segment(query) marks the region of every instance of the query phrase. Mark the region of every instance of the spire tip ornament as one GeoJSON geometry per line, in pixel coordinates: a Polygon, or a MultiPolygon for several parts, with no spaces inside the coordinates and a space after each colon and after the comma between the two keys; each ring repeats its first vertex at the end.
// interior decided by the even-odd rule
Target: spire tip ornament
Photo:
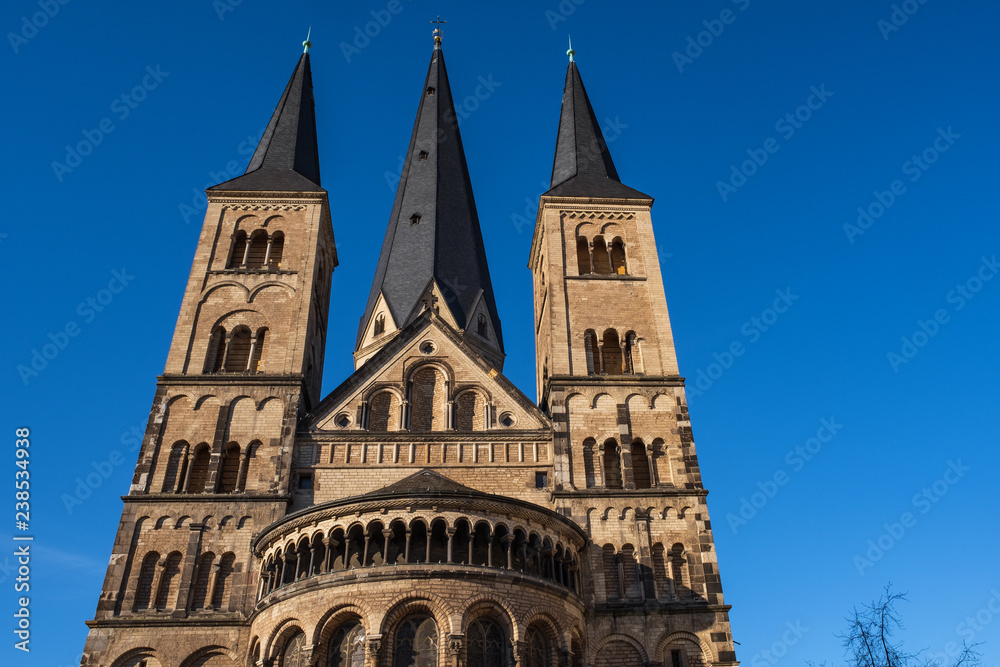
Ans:
{"type": "Polygon", "coordinates": [[[307,34],[306,40],[302,42],[303,48],[303,54],[308,54],[312,44],[310,40],[311,32],[311,27],[310,25],[307,34]]]}
{"type": "Polygon", "coordinates": [[[443,33],[441,29],[441,24],[447,23],[447,21],[441,19],[439,14],[436,20],[431,20],[430,23],[437,24],[433,32],[434,39],[435,49],[440,49],[442,41],[443,33]]]}
{"type": "Polygon", "coordinates": [[[574,62],[575,51],[572,46],[571,37],[572,36],[568,36],[569,40],[569,47],[566,53],[569,58],[569,62],[574,62]]]}

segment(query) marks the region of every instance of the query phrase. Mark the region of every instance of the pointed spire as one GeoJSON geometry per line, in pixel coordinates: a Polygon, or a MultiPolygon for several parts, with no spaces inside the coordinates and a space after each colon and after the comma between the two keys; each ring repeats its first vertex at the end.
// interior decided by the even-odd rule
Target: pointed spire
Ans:
{"type": "Polygon", "coordinates": [[[303,53],[276,107],[244,175],[214,186],[208,190],[281,191],[321,191],[319,162],[311,72],[308,51],[311,44],[307,36],[303,53]]]}
{"type": "Polygon", "coordinates": [[[648,196],[621,183],[600,127],[583,84],[574,56],[575,52],[570,41],[570,47],[567,53],[569,60],[564,90],[550,190],[545,194],[553,196],[608,198],[651,199],[648,196]]]}
{"type": "Polygon", "coordinates": [[[397,327],[401,329],[418,317],[438,293],[442,296],[431,308],[460,328],[478,334],[480,326],[485,326],[485,334],[477,339],[477,344],[494,351],[494,357],[503,358],[503,348],[500,321],[496,308],[477,211],[442,50],[436,43],[422,91],[417,115],[366,310],[360,324],[356,346],[361,347],[381,294],[397,327]]]}

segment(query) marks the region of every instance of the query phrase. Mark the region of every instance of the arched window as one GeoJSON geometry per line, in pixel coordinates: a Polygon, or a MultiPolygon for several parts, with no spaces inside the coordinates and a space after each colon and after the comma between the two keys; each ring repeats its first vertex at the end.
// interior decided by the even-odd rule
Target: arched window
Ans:
{"type": "Polygon", "coordinates": [[[267,250],[268,240],[268,236],[266,231],[262,229],[257,229],[250,235],[249,246],[247,253],[246,268],[251,269],[259,269],[264,267],[267,250]]]}
{"type": "Polygon", "coordinates": [[[156,610],[162,610],[171,609],[177,600],[177,596],[180,580],[180,572],[181,556],[180,552],[172,552],[167,558],[161,576],[160,583],[156,599],[156,610]]]}
{"type": "Polygon", "coordinates": [[[613,439],[609,439],[604,443],[603,462],[605,487],[609,489],[622,489],[622,479],[620,457],[617,442],[613,439]]]}
{"type": "Polygon", "coordinates": [[[397,429],[398,423],[398,406],[394,395],[387,391],[382,391],[370,399],[369,406],[368,429],[373,432],[384,432],[397,429]]]}
{"type": "Polygon", "coordinates": [[[152,601],[152,587],[155,576],[157,566],[160,556],[158,552],[153,551],[146,554],[142,561],[138,577],[136,588],[134,608],[137,612],[150,608],[152,601]]]}
{"type": "Polygon", "coordinates": [[[601,357],[600,348],[598,344],[596,333],[592,330],[585,331],[585,351],[587,366],[587,374],[593,374],[601,372],[601,357]]]}
{"type": "Polygon", "coordinates": [[[210,449],[206,443],[203,443],[197,448],[191,465],[187,487],[187,492],[192,493],[200,493],[204,492],[209,473],[210,449]]]}
{"type": "Polygon", "coordinates": [[[613,272],[619,275],[625,275],[627,272],[625,250],[624,244],[621,238],[616,237],[612,242],[611,249],[611,259],[613,272]]]}
{"type": "Polygon", "coordinates": [[[188,445],[186,441],[181,440],[175,443],[170,452],[162,486],[160,492],[167,493],[173,493],[177,491],[179,481],[183,479],[188,445]]]}
{"type": "Polygon", "coordinates": [[[602,548],[602,563],[604,572],[605,584],[605,593],[607,601],[616,601],[620,599],[621,595],[620,581],[618,567],[618,558],[614,546],[610,544],[605,544],[602,548]]]}
{"type": "Polygon", "coordinates": [[[467,653],[467,667],[507,667],[509,647],[505,632],[498,623],[489,619],[477,619],[470,624],[466,634],[468,642],[467,653]]]}
{"type": "Polygon", "coordinates": [[[375,319],[373,335],[377,337],[383,334],[385,330],[385,318],[384,314],[378,314],[375,319]]]}
{"type": "Polygon", "coordinates": [[[589,245],[587,239],[583,237],[578,237],[577,242],[577,248],[578,270],[579,275],[586,275],[591,273],[591,258],[589,245]]]}
{"type": "Polygon", "coordinates": [[[672,546],[670,554],[670,570],[674,588],[674,592],[677,597],[690,597],[691,593],[685,573],[686,561],[684,546],[680,543],[677,543],[672,546]]]}
{"type": "Polygon", "coordinates": [[[465,391],[458,398],[455,405],[455,429],[459,431],[479,431],[484,430],[484,407],[479,397],[475,391],[465,391]]]}
{"type": "Polygon", "coordinates": [[[223,555],[217,572],[216,577],[213,595],[211,602],[213,607],[217,610],[224,611],[228,611],[230,596],[230,580],[234,569],[235,555],[231,552],[223,555]]]}
{"type": "Polygon", "coordinates": [[[236,491],[238,481],[240,462],[240,448],[237,443],[231,442],[226,447],[224,452],[218,488],[218,493],[231,493],[236,491]]]}
{"type": "Polygon", "coordinates": [[[594,239],[593,246],[593,255],[594,273],[599,274],[612,274],[612,269],[610,255],[605,241],[602,236],[598,236],[594,239]]]}
{"type": "Polygon", "coordinates": [[[603,357],[603,372],[610,375],[620,375],[623,373],[622,352],[617,331],[613,329],[607,329],[603,335],[601,350],[603,357]]]}
{"type": "Polygon", "coordinates": [[[365,661],[365,631],[359,622],[353,622],[341,626],[330,639],[328,651],[328,667],[364,667],[365,661]]]}
{"type": "Polygon", "coordinates": [[[544,634],[538,627],[533,625],[528,628],[525,634],[525,646],[521,664],[524,667],[551,667],[550,652],[549,647],[544,634]]]}
{"type": "Polygon", "coordinates": [[[652,567],[654,580],[657,591],[657,597],[661,599],[669,599],[671,593],[667,575],[665,551],[664,546],[660,543],[655,543],[652,549],[652,567]]]}
{"type": "Polygon", "coordinates": [[[486,316],[479,313],[477,321],[477,331],[478,335],[488,340],[488,325],[486,316]]]}
{"type": "Polygon", "coordinates": [[[259,487],[260,475],[259,461],[257,456],[259,449],[263,444],[259,441],[255,440],[250,443],[247,448],[246,461],[242,474],[242,478],[238,486],[239,490],[244,491],[248,489],[256,491],[259,487]]]}
{"type": "Polygon", "coordinates": [[[275,232],[270,239],[270,248],[268,252],[268,268],[272,271],[277,271],[280,267],[282,259],[284,242],[284,236],[282,232],[275,232]]]}
{"type": "Polygon", "coordinates": [[[648,489],[652,487],[652,480],[649,462],[644,443],[640,440],[637,440],[632,443],[630,450],[633,473],[633,478],[636,489],[648,489]]]}
{"type": "Polygon", "coordinates": [[[423,521],[417,520],[410,525],[410,533],[409,550],[407,562],[412,563],[420,563],[427,562],[429,541],[428,540],[427,527],[423,521]]]}
{"type": "Polygon", "coordinates": [[[433,368],[427,367],[418,371],[413,375],[410,400],[410,431],[432,431],[443,430],[444,424],[445,400],[444,381],[439,372],[433,368]]]}
{"type": "Polygon", "coordinates": [[[251,336],[249,328],[245,326],[238,326],[233,331],[230,338],[224,364],[224,371],[228,373],[241,373],[247,371],[251,348],[251,336]]]}
{"type": "Polygon", "coordinates": [[[205,608],[209,589],[211,581],[212,568],[215,558],[215,554],[211,552],[207,552],[201,556],[198,562],[197,572],[195,576],[194,589],[192,599],[192,609],[201,609],[205,608]]]}
{"type": "Polygon", "coordinates": [[[239,229],[234,236],[228,264],[226,268],[240,268],[243,264],[247,243],[247,235],[245,231],[239,229]]]}
{"type": "Polygon", "coordinates": [[[630,544],[624,544],[621,550],[620,557],[622,570],[623,590],[626,597],[632,599],[641,599],[642,595],[638,573],[634,546],[630,544]]]}
{"type": "Polygon", "coordinates": [[[395,635],[393,667],[438,667],[438,632],[436,623],[433,618],[425,615],[416,615],[405,618],[398,628],[395,635]]]}
{"type": "Polygon", "coordinates": [[[282,652],[279,667],[309,667],[309,658],[306,652],[306,639],[304,633],[298,632],[288,639],[282,652]]]}
{"type": "Polygon", "coordinates": [[[205,372],[219,372],[222,368],[223,361],[225,356],[226,340],[226,330],[221,326],[217,326],[213,331],[209,344],[205,367],[205,372]]]}

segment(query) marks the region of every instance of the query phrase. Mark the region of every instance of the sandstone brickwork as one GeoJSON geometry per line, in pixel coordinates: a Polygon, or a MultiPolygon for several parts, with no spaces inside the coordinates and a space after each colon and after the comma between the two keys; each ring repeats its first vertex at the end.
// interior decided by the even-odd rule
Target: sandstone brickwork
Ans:
{"type": "MultiPolygon", "coordinates": [[[[573,62],[568,74],[553,189],[541,199],[529,260],[535,302],[536,401],[526,396],[501,373],[505,355],[471,196],[461,200],[460,216],[447,222],[458,237],[475,240],[477,292],[462,297],[432,274],[413,310],[394,316],[384,292],[374,287],[354,351],[356,370],[325,397],[320,395],[330,295],[337,258],[329,207],[308,142],[298,141],[300,107],[312,104],[308,56],[303,56],[246,175],[234,180],[254,189],[213,188],[164,373],[160,377],[81,667],[690,667],[738,665],[686,399],[676,357],[650,213],[653,200],[621,184],[604,146],[582,153],[592,112],[573,62]]],[[[435,203],[440,181],[471,195],[463,154],[446,161],[422,148],[420,123],[448,124],[449,91],[438,40],[420,109],[442,98],[445,112],[419,114],[408,171],[414,201],[435,203]],[[422,162],[437,165],[433,180],[420,172],[422,162]]],[[[405,209],[396,201],[406,252],[433,247],[420,237],[434,220],[405,209]]],[[[395,264],[384,289],[414,294],[395,264]]],[[[445,133],[459,148],[457,124],[445,133]]]]}

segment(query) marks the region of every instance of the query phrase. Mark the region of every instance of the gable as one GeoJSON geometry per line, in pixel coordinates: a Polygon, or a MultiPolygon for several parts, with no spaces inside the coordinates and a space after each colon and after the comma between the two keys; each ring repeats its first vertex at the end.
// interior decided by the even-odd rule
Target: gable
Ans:
{"type": "Polygon", "coordinates": [[[529,399],[435,314],[428,312],[399,332],[328,396],[303,421],[299,429],[322,432],[421,432],[550,429],[549,419],[529,399]]]}

